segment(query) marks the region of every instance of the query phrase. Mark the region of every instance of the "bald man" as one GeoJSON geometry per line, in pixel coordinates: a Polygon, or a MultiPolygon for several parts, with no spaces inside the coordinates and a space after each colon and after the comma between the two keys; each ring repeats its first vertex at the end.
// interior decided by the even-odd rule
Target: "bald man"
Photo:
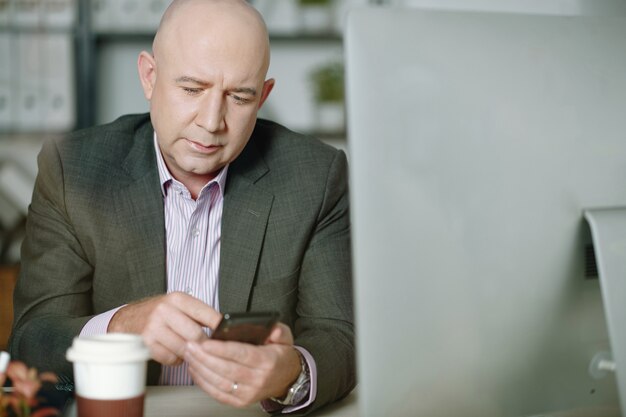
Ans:
{"type": "Polygon", "coordinates": [[[262,18],[247,2],[238,0],[175,0],[167,10],[155,36],[152,53],[142,52],[138,59],[139,78],[150,107],[150,115],[132,115],[46,143],[39,156],[39,168],[22,251],[22,266],[15,292],[15,318],[10,347],[13,356],[43,370],[52,370],[67,380],[73,378],[70,364],[63,358],[74,337],[110,332],[140,333],[152,353],[149,384],[196,384],[220,402],[241,408],[257,402],[268,412],[305,414],[348,394],[355,384],[349,217],[345,155],[340,151],[256,116],[274,86],[274,80],[265,78],[269,64],[269,38],[262,18]],[[263,346],[213,340],[209,337],[224,312],[277,310],[282,318],[263,346]]]}

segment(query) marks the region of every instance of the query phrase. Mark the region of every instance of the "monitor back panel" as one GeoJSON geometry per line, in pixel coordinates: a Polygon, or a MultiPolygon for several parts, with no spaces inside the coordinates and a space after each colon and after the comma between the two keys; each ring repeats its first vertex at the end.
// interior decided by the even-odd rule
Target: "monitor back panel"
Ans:
{"type": "Polygon", "coordinates": [[[556,410],[619,406],[615,378],[593,379],[587,370],[594,353],[610,349],[598,280],[586,276],[586,245],[591,241],[581,210],[590,207],[626,205],[626,20],[614,17],[567,17],[366,8],[350,15],[346,34],[347,93],[357,330],[361,411],[363,416],[486,417],[526,416],[556,410]]]}

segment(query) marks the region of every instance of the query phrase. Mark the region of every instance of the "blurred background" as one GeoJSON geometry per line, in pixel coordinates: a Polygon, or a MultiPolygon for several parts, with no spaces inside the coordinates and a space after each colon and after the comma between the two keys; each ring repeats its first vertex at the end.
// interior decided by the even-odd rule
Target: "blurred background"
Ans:
{"type": "MultiPolygon", "coordinates": [[[[111,121],[124,114],[143,112],[149,110],[137,77],[136,60],[140,50],[150,50],[153,36],[160,19],[170,0],[0,0],[0,265],[15,265],[19,263],[19,249],[23,234],[25,218],[37,170],[36,157],[43,141],[66,132],[111,121]]],[[[369,3],[382,3],[369,0],[250,0],[265,18],[271,35],[272,59],[268,77],[276,78],[276,85],[260,116],[272,119],[300,132],[314,135],[336,147],[346,149],[344,100],[342,31],[346,15],[350,8],[369,3]]]]}
{"type": "MultiPolygon", "coordinates": [[[[36,158],[43,141],[70,131],[111,121],[124,114],[148,111],[148,105],[143,96],[136,72],[136,59],[140,50],[149,50],[156,27],[170,0],[0,0],[0,349],[12,319],[10,298],[19,266],[19,255],[27,211],[37,170],[36,158]]],[[[367,4],[390,6],[402,5],[443,9],[482,10],[570,15],[626,13],[626,0],[249,0],[264,15],[270,32],[272,55],[269,77],[276,78],[276,85],[259,116],[272,119],[296,131],[313,135],[334,146],[348,151],[344,105],[343,29],[348,10],[367,4]]],[[[376,80],[372,80],[372,88],[376,88],[376,80]]]]}

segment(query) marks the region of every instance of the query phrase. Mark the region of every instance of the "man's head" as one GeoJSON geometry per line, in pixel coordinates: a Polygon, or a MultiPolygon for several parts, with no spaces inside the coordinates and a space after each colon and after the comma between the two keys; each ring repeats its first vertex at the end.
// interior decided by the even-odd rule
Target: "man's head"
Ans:
{"type": "Polygon", "coordinates": [[[254,127],[258,110],[272,89],[274,80],[265,80],[269,63],[269,41],[266,27],[259,13],[243,0],[174,0],[164,15],[154,41],[152,54],[143,51],[138,57],[138,69],[145,96],[150,102],[151,117],[165,161],[173,175],[188,186],[204,184],[216,174],[218,170],[236,158],[246,145],[254,127]]]}

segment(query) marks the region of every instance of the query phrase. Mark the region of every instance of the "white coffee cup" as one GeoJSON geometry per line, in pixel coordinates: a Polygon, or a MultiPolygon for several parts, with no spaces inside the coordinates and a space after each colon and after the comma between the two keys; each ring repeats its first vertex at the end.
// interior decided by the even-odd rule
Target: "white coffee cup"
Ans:
{"type": "Polygon", "coordinates": [[[73,363],[75,388],[78,412],[78,417],[109,417],[114,415],[122,417],[143,417],[143,406],[146,381],[147,361],[150,357],[149,351],[144,344],[140,336],[132,334],[110,333],[94,336],[74,339],[72,346],[68,349],[66,358],[73,363]]]}
{"type": "Polygon", "coordinates": [[[5,373],[8,367],[10,360],[10,355],[8,352],[0,351],[0,373],[5,373]]]}

